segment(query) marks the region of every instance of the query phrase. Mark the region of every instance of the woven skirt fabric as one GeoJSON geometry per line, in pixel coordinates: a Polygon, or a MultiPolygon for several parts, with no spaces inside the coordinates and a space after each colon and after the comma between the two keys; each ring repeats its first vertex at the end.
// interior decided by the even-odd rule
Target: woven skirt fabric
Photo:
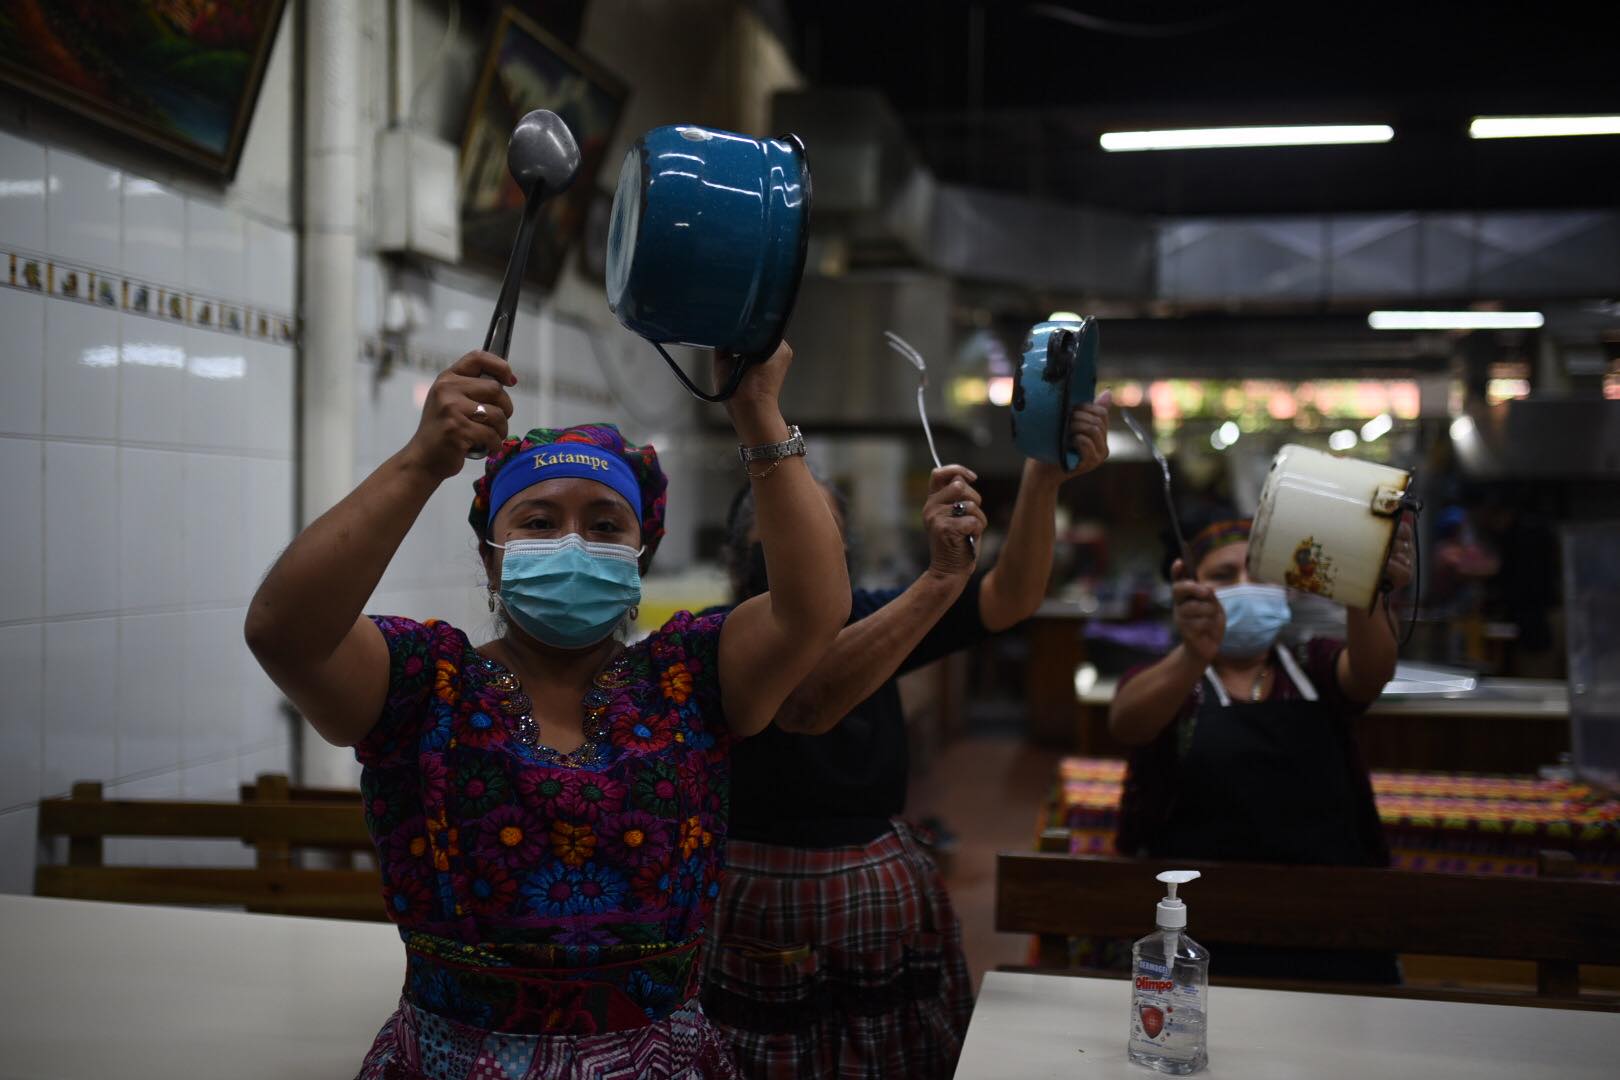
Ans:
{"type": "Polygon", "coordinates": [[[729,1041],[740,1071],[751,1080],[854,1080],[871,1077],[948,1078],[953,1074],[972,1008],[972,993],[957,919],[936,866],[903,822],[896,821],[892,830],[867,845],[823,849],[807,849],[730,840],[721,894],[710,923],[710,936],[703,963],[705,1010],[729,1041]]]}
{"type": "Polygon", "coordinates": [[[405,1000],[385,1023],[355,1080],[739,1080],[722,1035],[708,1020],[696,998],[656,1022],[628,1030],[592,1035],[516,1034],[482,1030],[423,1010],[405,1000]]]}

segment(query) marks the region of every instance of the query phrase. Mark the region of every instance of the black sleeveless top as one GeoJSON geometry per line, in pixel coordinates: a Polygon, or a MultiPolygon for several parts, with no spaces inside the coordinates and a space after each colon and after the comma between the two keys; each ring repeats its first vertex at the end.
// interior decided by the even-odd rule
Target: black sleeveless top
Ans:
{"type": "MultiPolygon", "coordinates": [[[[975,574],[957,599],[888,680],[828,732],[821,735],[793,734],[771,725],[757,735],[734,743],[732,750],[732,789],[729,835],[732,839],[807,848],[866,844],[890,830],[890,819],[904,811],[907,791],[908,761],[907,738],[896,677],[988,637],[978,611],[981,575],[975,574]]],[[[857,590],[853,592],[850,623],[869,616],[901,595],[903,590],[857,590]]]]}

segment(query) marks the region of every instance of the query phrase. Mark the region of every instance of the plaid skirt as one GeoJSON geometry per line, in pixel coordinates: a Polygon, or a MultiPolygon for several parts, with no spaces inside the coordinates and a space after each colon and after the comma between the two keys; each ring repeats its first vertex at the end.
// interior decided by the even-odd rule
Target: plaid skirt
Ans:
{"type": "Polygon", "coordinates": [[[597,1035],[517,1034],[487,1031],[423,1010],[404,1000],[385,1023],[355,1080],[739,1080],[721,1034],[709,1023],[696,999],[650,1025],[597,1035]]]}
{"type": "Polygon", "coordinates": [[[806,849],[730,840],[720,898],[713,913],[704,961],[703,1008],[729,1041],[740,1071],[751,1080],[951,1077],[972,1010],[972,994],[958,923],[937,868],[904,824],[896,820],[893,830],[864,846],[806,849]]]}

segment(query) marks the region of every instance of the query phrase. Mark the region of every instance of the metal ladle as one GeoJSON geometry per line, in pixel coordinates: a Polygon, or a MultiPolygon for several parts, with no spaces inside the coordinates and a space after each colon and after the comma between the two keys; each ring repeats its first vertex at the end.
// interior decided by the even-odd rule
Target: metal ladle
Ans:
{"type": "MultiPolygon", "coordinates": [[[[919,372],[917,398],[919,415],[931,455],[936,468],[944,468],[937,452],[926,412],[925,393],[927,382],[927,374],[926,363],[921,355],[908,343],[898,335],[891,331],[885,331],[885,336],[891,348],[898,352],[912,363],[919,372]]],[[[966,542],[971,555],[976,559],[976,543],[973,537],[967,536],[966,542]]]]}
{"type": "MultiPolygon", "coordinates": [[[[511,175],[525,195],[524,210],[482,350],[506,359],[511,341],[515,311],[534,238],[540,207],[548,198],[570,187],[579,171],[580,153],[576,140],[560,116],[548,110],[534,110],[526,114],[514,128],[508,144],[507,163],[511,175]]],[[[467,452],[468,459],[483,459],[487,453],[482,447],[474,447],[467,452]]]]}
{"type": "Polygon", "coordinates": [[[1170,469],[1166,458],[1129,410],[1121,409],[1121,414],[1127,426],[1146,447],[1162,471],[1164,496],[1170,520],[1181,554],[1184,572],[1190,576],[1193,572],[1193,565],[1189,549],[1181,528],[1173,500],[1170,469]]]}

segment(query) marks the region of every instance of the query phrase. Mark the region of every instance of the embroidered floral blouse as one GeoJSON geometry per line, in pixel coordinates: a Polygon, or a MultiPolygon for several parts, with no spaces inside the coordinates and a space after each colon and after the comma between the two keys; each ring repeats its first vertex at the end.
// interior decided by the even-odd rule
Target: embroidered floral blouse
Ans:
{"type": "Polygon", "coordinates": [[[548,759],[543,717],[538,751],[515,738],[506,670],[477,653],[463,632],[443,622],[373,617],[388,643],[391,661],[389,698],[377,726],[357,747],[366,820],[379,852],[385,907],[410,944],[414,934],[471,946],[556,946],[568,967],[607,959],[626,947],[655,948],[689,941],[700,933],[718,890],[729,795],[729,736],[721,710],[717,653],[723,616],[698,618],[682,611],[649,637],[629,647],[616,675],[598,684],[607,694],[602,752],[591,765],[570,767],[548,759]]]}

